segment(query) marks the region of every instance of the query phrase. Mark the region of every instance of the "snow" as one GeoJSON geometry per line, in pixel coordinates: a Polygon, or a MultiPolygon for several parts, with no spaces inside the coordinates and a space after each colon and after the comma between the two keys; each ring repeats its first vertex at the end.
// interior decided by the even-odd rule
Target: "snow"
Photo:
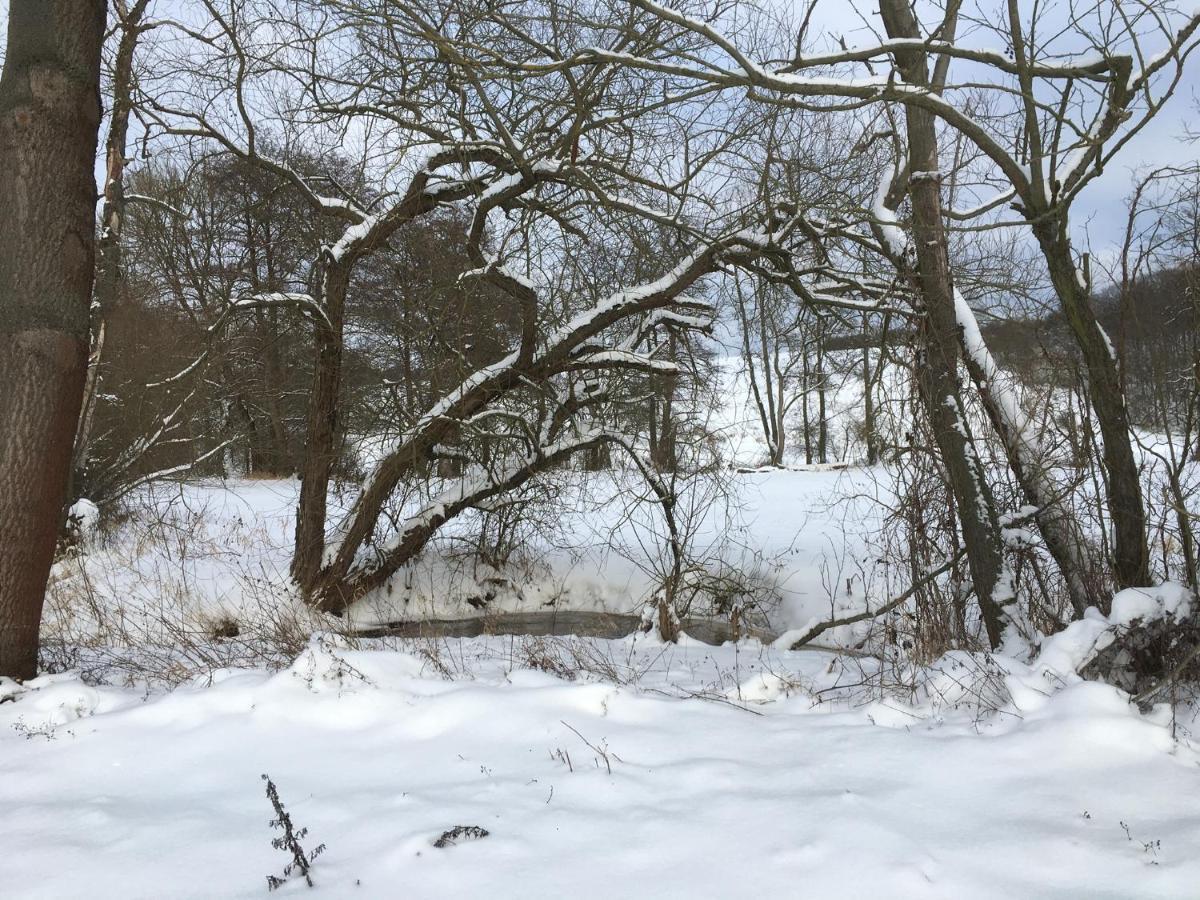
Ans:
{"type": "Polygon", "coordinates": [[[95,533],[100,517],[99,508],[90,500],[86,498],[80,498],[68,509],[68,521],[73,524],[79,537],[84,540],[90,539],[95,533]]]}
{"type": "Polygon", "coordinates": [[[85,685],[68,676],[43,676],[25,687],[0,690],[0,838],[0,883],[20,898],[259,897],[288,859],[274,849],[261,773],[271,776],[308,849],[326,844],[312,871],[315,890],[291,881],[283,894],[318,897],[723,897],[764,896],[961,898],[1189,897],[1200,877],[1197,757],[1172,741],[1165,722],[1138,716],[1115,688],[1076,681],[1057,691],[1032,692],[1026,708],[995,695],[1000,708],[980,711],[980,661],[964,654],[943,661],[910,702],[892,697],[859,704],[816,693],[851,679],[828,654],[765,650],[756,644],[664,647],[653,640],[595,641],[588,646],[629,684],[584,671],[574,681],[527,667],[536,646],[494,638],[354,651],[318,638],[282,673],[228,669],[164,695],[85,685]],[[454,825],[481,825],[490,835],[436,850],[432,841],[454,825]],[[433,649],[456,678],[444,678],[424,654],[433,649]]]}
{"type": "Polygon", "coordinates": [[[365,216],[363,220],[346,228],[339,240],[329,249],[329,255],[332,260],[337,261],[345,257],[355,245],[359,243],[369,236],[373,229],[377,227],[380,220],[380,216],[365,216]]]}
{"type": "MultiPolygon", "coordinates": [[[[96,607],[114,619],[135,624],[168,641],[172,627],[193,631],[230,616],[245,624],[265,621],[288,596],[287,582],[299,481],[250,479],[147,486],[126,529],[57,564],[50,589],[46,615],[51,632],[91,646],[102,636],[88,611],[96,607]],[[161,621],[166,608],[172,624],[161,621]]],[[[872,542],[881,515],[872,498],[890,497],[878,471],[813,467],[809,470],[730,473],[729,495],[705,507],[706,485],[682,486],[679,514],[692,522],[694,552],[712,570],[736,574],[764,602],[760,623],[776,633],[812,620],[859,612],[867,596],[874,603],[888,599],[897,586],[872,542]]],[[[553,543],[534,533],[525,551],[500,572],[463,558],[454,550],[478,528],[478,514],[467,513],[444,526],[427,553],[402,570],[386,588],[366,597],[350,610],[351,621],[360,626],[411,618],[460,618],[482,614],[474,604],[485,591],[495,595],[486,612],[532,612],[553,608],[637,614],[659,584],[661,574],[649,555],[664,537],[660,511],[652,504],[629,508],[630,498],[646,492],[639,474],[619,471],[591,478],[590,486],[563,476],[553,543]]],[[[397,520],[396,534],[472,489],[471,478],[448,480],[432,498],[414,501],[397,520]]],[[[330,517],[340,516],[352,498],[330,494],[330,517]]],[[[758,446],[734,433],[729,437],[753,457],[758,446]]],[[[851,637],[844,628],[822,637],[851,637]]]]}
{"type": "Polygon", "coordinates": [[[605,350],[582,355],[577,358],[578,366],[595,368],[608,366],[619,367],[623,366],[639,368],[669,375],[679,372],[679,366],[671,361],[663,360],[656,360],[648,356],[623,350],[605,350]]]}
{"type": "MultiPolygon", "coordinates": [[[[931,664],[744,641],[713,648],[688,639],[665,645],[652,634],[621,639],[517,638],[350,640],[320,633],[295,657],[252,666],[236,652],[237,640],[207,647],[206,665],[177,661],[190,674],[173,691],[135,678],[129,687],[95,683],[97,668],[45,675],[23,686],[0,680],[0,882],[16,897],[253,897],[284,869],[260,775],[271,776],[308,849],[327,845],[313,867],[314,897],[578,896],[729,897],[747,896],[898,897],[1191,897],[1200,871],[1200,821],[1194,810],[1200,775],[1190,722],[1162,707],[1144,717],[1117,688],[1085,681],[1076,673],[1133,618],[1185,610],[1186,591],[1167,586],[1118,594],[1110,620],[1094,609],[1060,633],[1041,639],[1034,657],[952,651],[931,664]],[[489,836],[438,850],[432,842],[456,825],[483,827],[489,836]]],[[[154,487],[151,532],[103,533],[56,567],[51,599],[86,584],[91,602],[134,616],[182,591],[209,620],[226,610],[243,622],[265,580],[269,604],[287,606],[275,589],[285,576],[296,482],[248,480],[154,487]]],[[[780,629],[877,605],[889,596],[885,577],[867,587],[875,518],[859,495],[887,497],[879,470],[816,468],[736,473],[729,506],[704,515],[694,538],[733,565],[759,563],[782,599],[773,623],[780,629]]],[[[538,560],[519,596],[497,596],[501,608],[540,610],[549,599],[579,608],[635,610],[654,585],[642,562],[599,544],[639,544],[629,529],[648,528],[654,511],[628,522],[612,508],[570,504],[555,525],[563,545],[531,547],[538,560]]],[[[431,553],[397,582],[394,603],[410,614],[464,615],[470,578],[451,579],[446,556],[431,553]]],[[[735,444],[744,425],[731,405],[721,423],[735,444]]],[[[847,628],[821,639],[849,644],[858,632],[847,628]]],[[[619,472],[598,492],[620,494],[619,472]]],[[[283,893],[310,895],[295,881],[283,893]]]]}
{"type": "Polygon", "coordinates": [[[523,179],[522,175],[518,173],[501,176],[488,186],[481,194],[479,199],[481,204],[485,203],[520,185],[523,179]]]}
{"type": "Polygon", "coordinates": [[[1191,594],[1185,585],[1174,583],[1166,583],[1153,588],[1130,588],[1119,592],[1114,596],[1109,620],[1115,625],[1127,626],[1138,620],[1152,621],[1163,618],[1169,615],[1178,618],[1186,617],[1190,612],[1191,594]]]}
{"type": "MultiPolygon", "coordinates": [[[[54,568],[47,607],[47,636],[79,639],[53,673],[22,685],[0,679],[0,892],[7,897],[254,897],[286,866],[260,775],[270,775],[308,850],[327,846],[313,866],[314,891],[293,880],[281,893],[317,897],[724,897],[765,896],[962,898],[1193,897],[1200,870],[1194,710],[1161,706],[1144,716],[1116,687],[1084,681],[1077,672],[1136,618],[1186,612],[1190,597],[1178,584],[1120,593],[1108,619],[1093,608],[1062,631],[995,654],[954,650],[925,665],[890,643],[879,657],[855,648],[870,622],[825,631],[820,642],[852,648],[842,655],[750,639],[713,648],[686,637],[673,646],[650,634],[611,640],[577,638],[351,639],[322,632],[347,623],[305,611],[286,590],[297,481],[248,479],[148,486],[123,527],[102,524],[54,568]],[[252,634],[288,625],[303,636],[289,652],[256,650],[252,634]],[[433,842],[454,826],[481,826],[489,835],[439,850],[433,842]],[[123,638],[99,626],[120,621],[142,646],[102,650],[123,638]],[[205,638],[226,615],[244,629],[241,637],[205,638]],[[136,667],[149,655],[164,667],[153,679],[136,667]]],[[[723,499],[706,507],[704,483],[683,486],[680,507],[704,565],[743,576],[773,600],[762,611],[774,633],[881,606],[911,577],[879,544],[882,508],[892,498],[887,469],[828,466],[724,473],[723,499]]],[[[620,470],[581,479],[560,472],[552,542],[535,532],[522,557],[498,572],[453,554],[479,524],[472,514],[449,524],[428,552],[349,614],[354,623],[559,608],[638,613],[661,582],[649,555],[665,537],[654,506],[628,506],[641,480],[620,470]],[[471,605],[488,579],[505,581],[483,613],[471,605]]],[[[760,459],[762,447],[740,378],[726,360],[723,404],[710,424],[737,463],[760,459]]],[[[830,408],[845,409],[856,391],[852,382],[830,390],[830,408]]],[[[1006,519],[1014,537],[1034,510],[1025,505],[1006,519]]],[[[354,499],[335,491],[329,499],[334,518],[354,499]]],[[[415,497],[395,516],[425,508],[430,498],[415,497]]],[[[968,328],[972,352],[987,352],[968,328]]]]}
{"type": "Polygon", "coordinates": [[[908,248],[908,239],[906,234],[899,224],[895,212],[886,205],[885,201],[890,181],[884,178],[877,187],[872,207],[872,213],[879,223],[880,231],[887,245],[887,251],[896,256],[903,256],[908,248]]]}
{"type": "Polygon", "coordinates": [[[956,320],[961,332],[965,351],[982,373],[988,389],[1015,441],[1019,452],[1027,459],[1027,465],[1037,465],[1041,451],[1035,431],[1022,408],[1014,387],[1010,384],[1011,376],[1003,372],[992,356],[983,338],[976,316],[956,286],[953,292],[956,320]]]}

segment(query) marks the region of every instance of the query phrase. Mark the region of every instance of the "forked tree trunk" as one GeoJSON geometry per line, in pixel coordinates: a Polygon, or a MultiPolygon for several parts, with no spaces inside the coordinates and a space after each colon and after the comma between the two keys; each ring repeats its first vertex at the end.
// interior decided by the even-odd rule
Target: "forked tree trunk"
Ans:
{"type": "MultiPolygon", "coordinates": [[[[926,309],[920,335],[925,349],[919,389],[947,472],[958,511],[970,573],[991,647],[1001,643],[1006,607],[1014,598],[1003,560],[1001,533],[995,506],[963,406],[958,380],[959,337],[940,190],[939,161],[935,119],[931,111],[909,104],[905,110],[911,176],[909,186],[917,267],[917,285],[926,309]]],[[[889,38],[918,38],[920,32],[906,0],[880,0],[880,9],[889,38]]],[[[924,87],[930,84],[925,53],[920,50],[896,51],[895,56],[905,82],[924,87]]]]}
{"type": "Polygon", "coordinates": [[[787,382],[784,371],[776,364],[774,413],[773,440],[771,444],[771,464],[775,466],[783,466],[785,461],[785,454],[787,447],[786,415],[787,409],[786,397],[785,393],[787,382]]]}
{"type": "Polygon", "coordinates": [[[768,338],[765,322],[765,311],[760,304],[756,343],[752,350],[751,337],[751,322],[746,307],[746,302],[739,291],[735,308],[740,318],[742,338],[742,352],[751,394],[758,414],[768,452],[768,464],[775,466],[782,465],[786,443],[786,436],[784,428],[785,402],[785,380],[778,364],[778,347],[773,348],[768,338]],[[760,389],[757,364],[762,366],[762,386],[760,389]]]}
{"type": "Polygon", "coordinates": [[[87,364],[89,313],[94,267],[95,154],[100,115],[99,70],[106,9],[104,0],[12,0],[9,6],[8,45],[0,88],[0,629],[0,675],[27,678],[36,674],[39,626],[47,577],[51,566],[65,498],[87,364]]]}

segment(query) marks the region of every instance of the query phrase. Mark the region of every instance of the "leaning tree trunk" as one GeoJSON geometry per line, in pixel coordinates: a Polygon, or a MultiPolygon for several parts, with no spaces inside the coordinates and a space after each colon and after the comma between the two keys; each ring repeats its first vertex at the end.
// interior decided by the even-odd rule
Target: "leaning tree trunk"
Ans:
{"type": "Polygon", "coordinates": [[[9,12],[7,53],[0,87],[0,415],[0,675],[27,678],[36,674],[38,635],[44,593],[60,523],[87,364],[89,311],[94,265],[95,154],[100,115],[99,74],[106,5],[104,0],[11,0],[9,12]]]}
{"type": "Polygon", "coordinates": [[[1002,375],[983,339],[973,312],[960,295],[956,295],[961,336],[967,368],[974,383],[982,405],[1005,450],[1009,465],[1018,482],[1026,503],[1036,509],[1035,518],[1047,548],[1063,576],[1069,598],[1076,615],[1081,618],[1090,604],[1102,605],[1099,586],[1092,583],[1094,569],[1089,548],[1059,496],[1060,492],[1047,475],[1038,442],[1028,432],[1028,424],[1022,420],[1017,398],[1005,386],[1002,375]]]}
{"type": "MultiPolygon", "coordinates": [[[[925,351],[919,387],[957,506],[968,564],[988,637],[993,649],[1001,642],[1006,607],[1014,598],[1003,560],[1001,533],[995,506],[963,407],[958,378],[959,336],[941,199],[936,120],[929,110],[908,104],[905,108],[910,168],[909,192],[917,267],[917,287],[926,307],[921,336],[925,351]]],[[[888,36],[893,39],[919,37],[919,29],[906,0],[880,0],[880,9],[888,36]]],[[[896,50],[896,61],[906,82],[924,87],[930,83],[924,51],[896,50]]]]}
{"type": "Polygon", "coordinates": [[[1042,219],[1032,226],[1047,263],[1051,279],[1086,366],[1089,397],[1101,433],[1108,505],[1113,531],[1113,576],[1118,588],[1147,585],[1149,581],[1149,558],[1146,518],[1138,465],[1132,449],[1129,418],[1115,353],[1091,306],[1086,278],[1077,271],[1072,256],[1071,246],[1062,223],[1054,219],[1042,219]]]}

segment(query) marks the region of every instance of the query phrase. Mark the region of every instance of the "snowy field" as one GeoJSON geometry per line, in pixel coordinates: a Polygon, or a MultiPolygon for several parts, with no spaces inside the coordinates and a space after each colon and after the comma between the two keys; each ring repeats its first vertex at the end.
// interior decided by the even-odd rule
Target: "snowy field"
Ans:
{"type": "MultiPolygon", "coordinates": [[[[652,598],[665,556],[662,523],[637,480],[617,472],[583,482],[561,474],[550,529],[528,524],[522,547],[501,569],[480,565],[473,551],[479,520],[467,516],[449,526],[421,560],[339,620],[308,612],[286,587],[298,483],[292,479],[159,484],[140,495],[124,519],[92,536],[52,572],[43,640],[49,674],[23,686],[0,682],[0,898],[231,898],[263,896],[288,863],[261,776],[269,774],[308,854],[325,845],[310,867],[314,890],[293,876],[278,893],[313,897],[568,897],[1193,898],[1200,895],[1200,757],[1195,710],[1162,706],[1143,716],[1117,688],[1081,680],[1075,671],[1133,617],[1188,602],[1177,588],[1121,595],[1109,620],[1096,613],[1036,647],[1006,647],[1012,656],[953,652],[936,661],[786,648],[788,641],[663,645],[653,634],[614,640],[574,638],[361,639],[333,633],[384,622],[568,609],[637,615],[652,598]],[[476,826],[488,835],[435,846],[455,826],[476,826]]],[[[885,602],[911,577],[887,548],[882,516],[892,496],[885,469],[811,467],[806,470],[732,471],[683,487],[680,513],[693,553],[709,576],[734,580],[752,625],[776,635],[885,602]]],[[[726,435],[741,464],[762,457],[752,424],[727,409],[726,435]]],[[[863,622],[823,633],[823,644],[853,647],[872,625],[863,622]]]]}
{"type": "Polygon", "coordinates": [[[0,878],[5,897],[237,898],[263,896],[288,857],[271,846],[273,816],[260,775],[269,773],[308,850],[326,845],[311,867],[314,891],[292,879],[280,894],[319,897],[681,897],[1092,898],[1195,897],[1200,878],[1200,756],[1172,738],[1167,714],[1141,718],[1116,689],[1004,660],[947,659],[924,675],[908,700],[855,701],[854,682],[872,675],[822,652],[779,652],[755,644],[664,647],[654,641],[537,641],[493,638],[351,651],[318,640],[285,671],[227,670],[165,694],[85,685],[73,676],[45,676],[0,703],[0,878]],[[489,835],[436,849],[436,838],[456,825],[481,827],[489,835]]]}

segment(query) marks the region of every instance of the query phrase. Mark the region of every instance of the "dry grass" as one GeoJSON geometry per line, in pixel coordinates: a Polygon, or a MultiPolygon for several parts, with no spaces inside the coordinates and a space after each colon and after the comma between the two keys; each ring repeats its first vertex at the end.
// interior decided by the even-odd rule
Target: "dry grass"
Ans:
{"type": "Polygon", "coordinates": [[[171,518],[142,509],[127,512],[116,525],[93,537],[88,547],[67,549],[55,565],[47,589],[42,635],[42,666],[47,672],[78,670],[87,681],[174,686],[223,668],[252,666],[274,668],[285,666],[305,647],[312,633],[337,629],[339,621],[312,611],[289,589],[285,573],[263,570],[261,549],[267,538],[260,530],[236,522],[210,534],[209,512],[199,508],[171,518]],[[251,571],[247,559],[259,559],[258,571],[251,571]],[[220,586],[213,583],[213,572],[220,574],[220,586]]]}

